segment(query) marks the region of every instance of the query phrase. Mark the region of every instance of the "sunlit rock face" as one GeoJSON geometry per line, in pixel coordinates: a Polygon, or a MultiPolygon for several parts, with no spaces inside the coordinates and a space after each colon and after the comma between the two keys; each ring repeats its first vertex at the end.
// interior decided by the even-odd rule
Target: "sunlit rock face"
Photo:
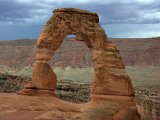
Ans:
{"type": "Polygon", "coordinates": [[[99,19],[98,14],[87,11],[77,9],[69,8],[65,8],[61,9],[57,9],[53,11],[54,15],[49,19],[39,36],[37,43],[36,55],[35,62],[33,67],[32,80],[29,84],[25,86],[25,89],[17,93],[20,94],[33,95],[54,95],[54,91],[56,86],[57,78],[54,72],[48,63],[67,35],[76,35],[76,41],[83,41],[87,45],[91,52],[94,65],[94,71],[91,89],[90,91],[91,103],[96,103],[100,102],[109,101],[113,102],[114,104],[118,104],[118,112],[116,108],[112,115],[111,113],[109,118],[116,120],[139,120],[134,100],[134,94],[132,85],[130,79],[127,74],[119,52],[114,44],[108,41],[107,37],[104,30],[99,23],[99,19]]]}

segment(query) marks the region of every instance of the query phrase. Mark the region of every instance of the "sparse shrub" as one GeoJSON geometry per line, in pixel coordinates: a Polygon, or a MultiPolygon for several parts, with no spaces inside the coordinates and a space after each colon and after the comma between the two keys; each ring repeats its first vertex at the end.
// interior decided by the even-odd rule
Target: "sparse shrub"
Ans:
{"type": "Polygon", "coordinates": [[[30,81],[30,78],[17,76],[14,76],[6,74],[0,74],[0,92],[8,93],[12,93],[17,91],[23,88],[23,86],[29,79],[30,81]]]}
{"type": "Polygon", "coordinates": [[[72,82],[69,80],[60,80],[59,82],[58,80],[56,92],[56,96],[64,100],[71,102],[77,103],[81,103],[88,102],[89,100],[89,92],[90,84],[86,83],[72,82]]]}

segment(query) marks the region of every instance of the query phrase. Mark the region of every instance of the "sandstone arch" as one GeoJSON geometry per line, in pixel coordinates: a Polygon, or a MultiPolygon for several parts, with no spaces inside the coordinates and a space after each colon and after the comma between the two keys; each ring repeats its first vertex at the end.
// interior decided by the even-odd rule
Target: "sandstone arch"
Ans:
{"type": "Polygon", "coordinates": [[[84,41],[90,49],[92,53],[93,59],[95,65],[92,89],[91,93],[106,95],[114,95],[133,96],[133,91],[132,87],[131,82],[125,71],[125,69],[122,61],[118,51],[112,43],[108,41],[104,30],[99,24],[99,19],[97,14],[86,11],[75,9],[58,9],[54,11],[54,14],[49,20],[42,31],[39,37],[37,42],[36,59],[33,70],[32,82],[35,87],[42,90],[54,90],[56,81],[56,76],[48,64],[48,62],[54,54],[55,52],[60,46],[62,42],[67,35],[74,34],[77,36],[77,40],[84,41]]]}
{"type": "Polygon", "coordinates": [[[119,53],[115,45],[108,41],[105,32],[99,23],[99,19],[97,14],[87,11],[77,9],[69,8],[64,8],[62,9],[58,9],[54,10],[54,14],[48,21],[41,33],[39,37],[37,42],[36,57],[33,69],[32,77],[32,81],[26,85],[24,90],[20,91],[19,94],[38,95],[40,94],[45,95],[54,95],[54,92],[56,85],[57,78],[54,72],[49,65],[48,62],[54,54],[59,47],[66,36],[72,34],[77,35],[76,40],[84,41],[90,49],[93,57],[93,61],[95,65],[94,72],[90,94],[92,101],[102,101],[106,100],[119,102],[129,106],[136,107],[133,101],[134,95],[133,88],[130,79],[126,73],[125,68],[119,53]]]}

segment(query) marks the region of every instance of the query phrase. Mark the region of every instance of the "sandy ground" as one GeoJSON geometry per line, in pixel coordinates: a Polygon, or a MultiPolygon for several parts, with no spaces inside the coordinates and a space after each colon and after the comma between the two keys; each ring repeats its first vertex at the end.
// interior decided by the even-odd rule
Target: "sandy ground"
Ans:
{"type": "Polygon", "coordinates": [[[72,117],[72,118],[81,113],[82,109],[85,109],[85,104],[79,104],[69,103],[52,96],[28,96],[18,95],[14,93],[0,93],[0,120],[60,120],[64,118],[69,119],[71,119],[71,115],[72,117]],[[75,116],[72,115],[74,113],[75,116]]]}

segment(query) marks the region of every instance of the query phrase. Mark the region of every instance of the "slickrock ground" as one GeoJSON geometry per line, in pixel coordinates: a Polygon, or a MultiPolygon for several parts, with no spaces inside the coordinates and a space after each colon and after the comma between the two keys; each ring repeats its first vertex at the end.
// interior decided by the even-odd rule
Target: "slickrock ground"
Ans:
{"type": "Polygon", "coordinates": [[[54,97],[52,97],[46,96],[48,97],[42,96],[26,96],[8,93],[9,94],[1,93],[0,96],[0,120],[57,120],[70,119],[71,115],[75,112],[76,112],[80,111],[81,105],[70,104],[63,101],[63,102],[54,97]],[[66,110],[66,111],[57,110],[55,109],[57,106],[57,109],[59,105],[63,105],[66,110]],[[74,111],[68,113],[69,110],[74,111]],[[69,104],[69,108],[68,106],[69,104]],[[67,113],[64,113],[65,112],[67,113]]]}
{"type": "MultiPolygon", "coordinates": [[[[142,118],[144,118],[144,120],[148,120],[150,118],[157,120],[160,118],[160,114],[159,107],[160,109],[160,104],[158,104],[160,99],[154,99],[154,101],[149,100],[155,98],[160,98],[160,93],[158,85],[157,87],[153,87],[149,89],[136,89],[136,100],[139,111],[142,118]]],[[[60,98],[66,101],[68,101],[76,103],[81,103],[88,102],[89,93],[89,89],[90,87],[88,82],[88,84],[82,83],[84,84],[71,81],[64,80],[62,81],[58,81],[56,92],[56,97],[57,95],[59,99],[60,98]]],[[[15,76],[0,74],[0,92],[15,92],[21,88],[22,88],[22,85],[29,79],[27,78],[26,78],[15,76]]],[[[99,110],[101,110],[101,112],[98,112],[99,117],[100,115],[104,116],[104,118],[107,113],[107,106],[104,106],[104,104],[103,104],[95,109],[91,110],[90,109],[88,113],[91,113],[87,116],[93,117],[92,115],[99,110]]],[[[57,114],[57,111],[52,111],[53,114],[53,112],[57,114]]],[[[2,103],[3,101],[5,99],[2,99],[2,103]]],[[[0,94],[0,95],[4,95],[5,94],[0,94]]],[[[7,105],[11,105],[9,104],[7,103],[7,105]]],[[[0,98],[2,98],[1,96],[0,98]]],[[[4,120],[3,118],[2,120],[4,120]]]]}
{"type": "MultiPolygon", "coordinates": [[[[20,95],[22,96],[12,93],[1,93],[0,96],[0,120],[107,120],[113,120],[113,115],[120,110],[122,106],[119,104],[112,102],[100,102],[102,103],[96,102],[91,102],[84,104],[79,104],[69,103],[61,100],[55,97],[43,96],[26,96],[20,95]],[[61,106],[63,106],[63,110],[62,111],[61,106]]],[[[133,117],[136,113],[137,114],[135,110],[130,110],[130,114],[126,115],[129,116],[122,120],[132,120],[132,115],[133,117]]],[[[126,112],[125,110],[121,112],[124,117],[126,113],[126,112]]],[[[127,113],[128,111],[126,107],[127,113]]],[[[133,119],[136,120],[136,119],[137,118],[133,119]]]]}

